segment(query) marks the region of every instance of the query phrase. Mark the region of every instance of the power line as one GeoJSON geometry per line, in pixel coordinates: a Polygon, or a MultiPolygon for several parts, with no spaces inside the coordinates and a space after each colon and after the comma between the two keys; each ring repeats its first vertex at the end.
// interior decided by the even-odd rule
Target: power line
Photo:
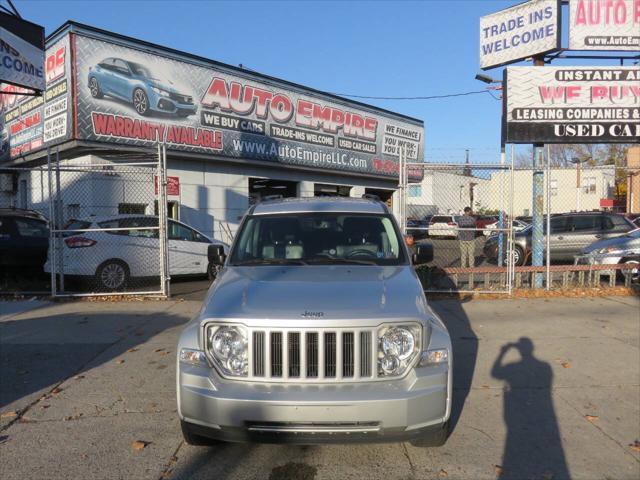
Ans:
{"type": "Polygon", "coordinates": [[[332,95],[354,98],[365,99],[388,100],[424,100],[439,99],[455,97],[467,96],[477,94],[489,93],[494,99],[499,100],[498,98],[491,94],[490,90],[481,90],[479,91],[473,91],[461,93],[440,95],[426,96],[397,97],[377,96],[369,96],[350,94],[328,92],[332,95]]]}

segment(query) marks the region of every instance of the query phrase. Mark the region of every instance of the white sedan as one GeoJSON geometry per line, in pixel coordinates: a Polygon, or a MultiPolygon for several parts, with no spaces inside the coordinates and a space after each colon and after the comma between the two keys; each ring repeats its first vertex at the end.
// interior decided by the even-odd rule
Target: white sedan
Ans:
{"type": "MultiPolygon", "coordinates": [[[[101,290],[116,291],[125,287],[131,278],[144,277],[157,277],[160,273],[159,238],[158,217],[146,215],[119,215],[110,217],[94,217],[84,220],[73,220],[65,226],[62,242],[62,258],[60,270],[66,275],[74,277],[92,277],[101,290]]],[[[215,276],[216,269],[208,263],[207,251],[210,244],[220,244],[228,254],[228,246],[222,242],[212,240],[200,232],[178,221],[170,219],[168,223],[168,244],[169,272],[170,276],[185,275],[204,275],[215,276]]],[[[44,267],[45,272],[51,272],[50,251],[44,267]]]]}
{"type": "MultiPolygon", "coordinates": [[[[486,225],[482,233],[486,236],[489,236],[493,234],[497,233],[498,225],[499,222],[494,222],[494,223],[486,225]]],[[[526,223],[519,220],[513,220],[513,231],[518,232],[523,230],[530,225],[526,223]]],[[[508,227],[508,222],[505,218],[504,223],[504,229],[506,230],[508,227]]]]}

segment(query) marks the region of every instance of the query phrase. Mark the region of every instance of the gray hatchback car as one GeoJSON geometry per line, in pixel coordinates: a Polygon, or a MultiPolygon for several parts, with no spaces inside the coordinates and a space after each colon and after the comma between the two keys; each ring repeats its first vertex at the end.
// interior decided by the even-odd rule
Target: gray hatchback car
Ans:
{"type": "Polygon", "coordinates": [[[430,308],[412,264],[430,261],[433,255],[430,245],[420,245],[414,254],[409,251],[393,217],[382,202],[366,199],[313,198],[266,201],[251,207],[243,219],[228,258],[215,245],[210,248],[211,260],[224,266],[209,291],[199,314],[185,328],[179,340],[177,364],[177,401],[184,439],[191,444],[205,444],[215,440],[231,441],[288,442],[306,444],[324,443],[412,441],[415,445],[436,446],[446,441],[452,400],[452,353],[450,336],[444,324],[430,308]]]}

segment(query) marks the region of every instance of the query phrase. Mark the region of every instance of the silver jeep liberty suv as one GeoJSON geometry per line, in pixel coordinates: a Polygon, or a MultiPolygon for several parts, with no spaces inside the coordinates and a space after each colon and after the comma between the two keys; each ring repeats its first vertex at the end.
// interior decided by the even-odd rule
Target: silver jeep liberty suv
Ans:
{"type": "Polygon", "coordinates": [[[446,442],[452,399],[452,356],[450,336],[444,324],[429,307],[412,264],[429,262],[433,255],[430,245],[421,245],[411,254],[387,205],[371,199],[323,198],[267,200],[250,208],[243,219],[227,259],[219,246],[211,245],[209,253],[212,264],[224,265],[209,291],[199,314],[183,329],[177,351],[177,405],[186,443],[204,444],[216,441],[290,442],[299,444],[410,441],[421,446],[436,446],[446,442]]]}

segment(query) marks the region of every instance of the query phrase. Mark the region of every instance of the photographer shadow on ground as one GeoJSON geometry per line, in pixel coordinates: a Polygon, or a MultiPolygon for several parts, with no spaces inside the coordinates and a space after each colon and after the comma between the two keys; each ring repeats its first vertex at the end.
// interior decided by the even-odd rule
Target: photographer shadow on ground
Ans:
{"type": "Polygon", "coordinates": [[[506,383],[504,390],[504,416],[507,432],[499,479],[544,478],[551,478],[557,480],[570,478],[553,403],[552,395],[553,373],[550,364],[536,358],[533,353],[534,345],[530,338],[523,337],[516,343],[508,343],[503,345],[491,371],[493,377],[506,383]],[[513,348],[517,350],[521,357],[519,361],[504,364],[505,355],[513,348]]]}

